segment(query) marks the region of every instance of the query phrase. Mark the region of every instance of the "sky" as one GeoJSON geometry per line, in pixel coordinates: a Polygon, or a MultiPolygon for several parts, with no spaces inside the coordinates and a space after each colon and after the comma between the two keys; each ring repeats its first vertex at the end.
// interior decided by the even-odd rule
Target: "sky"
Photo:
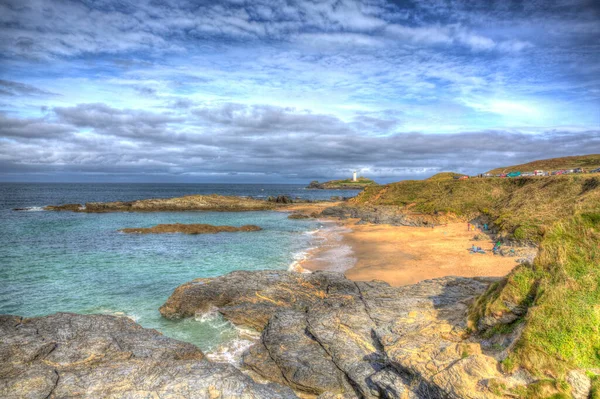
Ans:
{"type": "Polygon", "coordinates": [[[484,1],[288,0],[168,1],[124,0],[3,0],[0,4],[0,181],[296,183],[350,177],[353,171],[381,182],[424,178],[445,170],[475,174],[497,167],[553,157],[600,153],[600,3],[593,0],[484,1]]]}

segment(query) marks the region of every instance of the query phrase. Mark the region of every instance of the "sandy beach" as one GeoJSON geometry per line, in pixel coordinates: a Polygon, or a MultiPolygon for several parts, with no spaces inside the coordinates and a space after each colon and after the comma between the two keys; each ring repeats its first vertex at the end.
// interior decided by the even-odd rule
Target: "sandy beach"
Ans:
{"type": "Polygon", "coordinates": [[[517,265],[515,257],[494,256],[491,251],[494,244],[490,239],[472,240],[477,232],[467,230],[467,223],[454,223],[434,228],[360,224],[354,221],[333,222],[329,221],[324,223],[336,223],[335,227],[325,228],[318,233],[321,244],[299,265],[308,270],[329,270],[344,271],[348,278],[359,281],[382,280],[393,286],[412,284],[423,280],[446,276],[462,276],[466,277],[485,276],[504,276],[517,265]],[[468,250],[473,244],[485,250],[487,254],[471,254],[468,250]]]}

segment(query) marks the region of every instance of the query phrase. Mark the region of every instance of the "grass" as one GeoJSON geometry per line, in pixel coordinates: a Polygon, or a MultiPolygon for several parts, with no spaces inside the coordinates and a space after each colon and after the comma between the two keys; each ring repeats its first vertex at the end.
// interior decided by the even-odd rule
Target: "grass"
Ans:
{"type": "Polygon", "coordinates": [[[354,185],[361,186],[361,187],[365,185],[373,185],[377,184],[372,180],[367,178],[362,177],[358,177],[356,182],[351,179],[339,180],[334,180],[323,183],[331,186],[338,185],[354,185]]]}
{"type": "Polygon", "coordinates": [[[548,171],[581,168],[588,170],[596,169],[600,167],[600,154],[589,154],[591,155],[575,156],[558,158],[539,160],[523,164],[497,168],[487,172],[494,174],[507,173],[515,171],[530,172],[528,171],[541,170],[548,171]]]}
{"type": "MultiPolygon", "coordinates": [[[[444,212],[452,214],[464,221],[484,215],[502,239],[538,245],[539,253],[532,265],[519,265],[504,280],[491,286],[470,308],[469,325],[472,330],[477,330],[479,321],[486,317],[499,317],[518,305],[525,309],[520,319],[508,325],[499,325],[485,331],[485,335],[508,334],[518,323],[523,325],[522,333],[502,367],[508,371],[523,367],[533,374],[552,382],[527,388],[520,396],[529,398],[546,397],[563,397],[568,390],[557,385],[571,369],[600,369],[600,177],[583,174],[540,178],[444,180],[406,181],[383,186],[370,187],[350,202],[355,206],[394,206],[406,212],[437,214],[444,212]]],[[[596,383],[596,393],[600,388],[600,383],[596,383]]]]}

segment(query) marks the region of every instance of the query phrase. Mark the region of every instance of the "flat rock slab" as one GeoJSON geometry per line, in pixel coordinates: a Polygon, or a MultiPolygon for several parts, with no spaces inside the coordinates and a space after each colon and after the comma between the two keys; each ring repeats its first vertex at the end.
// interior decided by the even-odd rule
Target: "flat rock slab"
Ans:
{"type": "Polygon", "coordinates": [[[319,272],[304,274],[282,271],[246,272],[240,271],[212,279],[198,279],[178,287],[160,310],[164,317],[175,318],[192,316],[215,308],[234,324],[262,331],[261,340],[243,355],[243,364],[266,379],[288,385],[296,390],[319,395],[323,398],[340,396],[347,398],[426,398],[430,397],[475,398],[490,397],[484,381],[500,377],[495,360],[482,354],[478,344],[466,340],[466,314],[468,305],[473,298],[483,292],[494,279],[478,279],[451,277],[425,281],[412,286],[392,287],[383,282],[352,282],[339,273],[319,272]]]}
{"type": "Polygon", "coordinates": [[[206,224],[186,224],[177,223],[173,224],[161,224],[147,228],[127,228],[118,230],[125,233],[150,234],[177,233],[192,234],[192,235],[199,234],[214,234],[222,232],[245,232],[258,231],[262,230],[259,226],[251,225],[245,225],[240,227],[228,226],[217,226],[206,224]]]}
{"type": "Polygon", "coordinates": [[[298,398],[291,389],[275,384],[258,384],[231,365],[213,363],[207,360],[199,349],[194,345],[165,337],[155,330],[145,329],[127,318],[105,315],[82,315],[67,313],[58,313],[47,317],[25,318],[14,316],[0,316],[0,398],[62,398],[69,397],[92,398],[138,398],[161,397],[192,398],[298,398]]]}

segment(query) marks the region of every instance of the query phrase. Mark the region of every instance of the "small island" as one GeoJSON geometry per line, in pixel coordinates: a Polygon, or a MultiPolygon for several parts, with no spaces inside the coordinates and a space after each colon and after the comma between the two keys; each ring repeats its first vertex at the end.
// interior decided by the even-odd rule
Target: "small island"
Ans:
{"type": "Polygon", "coordinates": [[[357,177],[355,172],[352,179],[337,180],[333,180],[321,183],[315,180],[310,183],[307,189],[327,189],[331,190],[338,189],[363,189],[368,186],[377,185],[377,183],[369,178],[362,177],[357,177]]]}
{"type": "Polygon", "coordinates": [[[217,226],[206,224],[186,224],[177,223],[173,224],[161,224],[147,228],[125,228],[118,231],[126,233],[149,234],[176,233],[193,234],[191,235],[200,234],[214,234],[222,232],[243,232],[258,231],[262,230],[259,226],[251,225],[245,225],[240,227],[228,226],[217,226]]]}

